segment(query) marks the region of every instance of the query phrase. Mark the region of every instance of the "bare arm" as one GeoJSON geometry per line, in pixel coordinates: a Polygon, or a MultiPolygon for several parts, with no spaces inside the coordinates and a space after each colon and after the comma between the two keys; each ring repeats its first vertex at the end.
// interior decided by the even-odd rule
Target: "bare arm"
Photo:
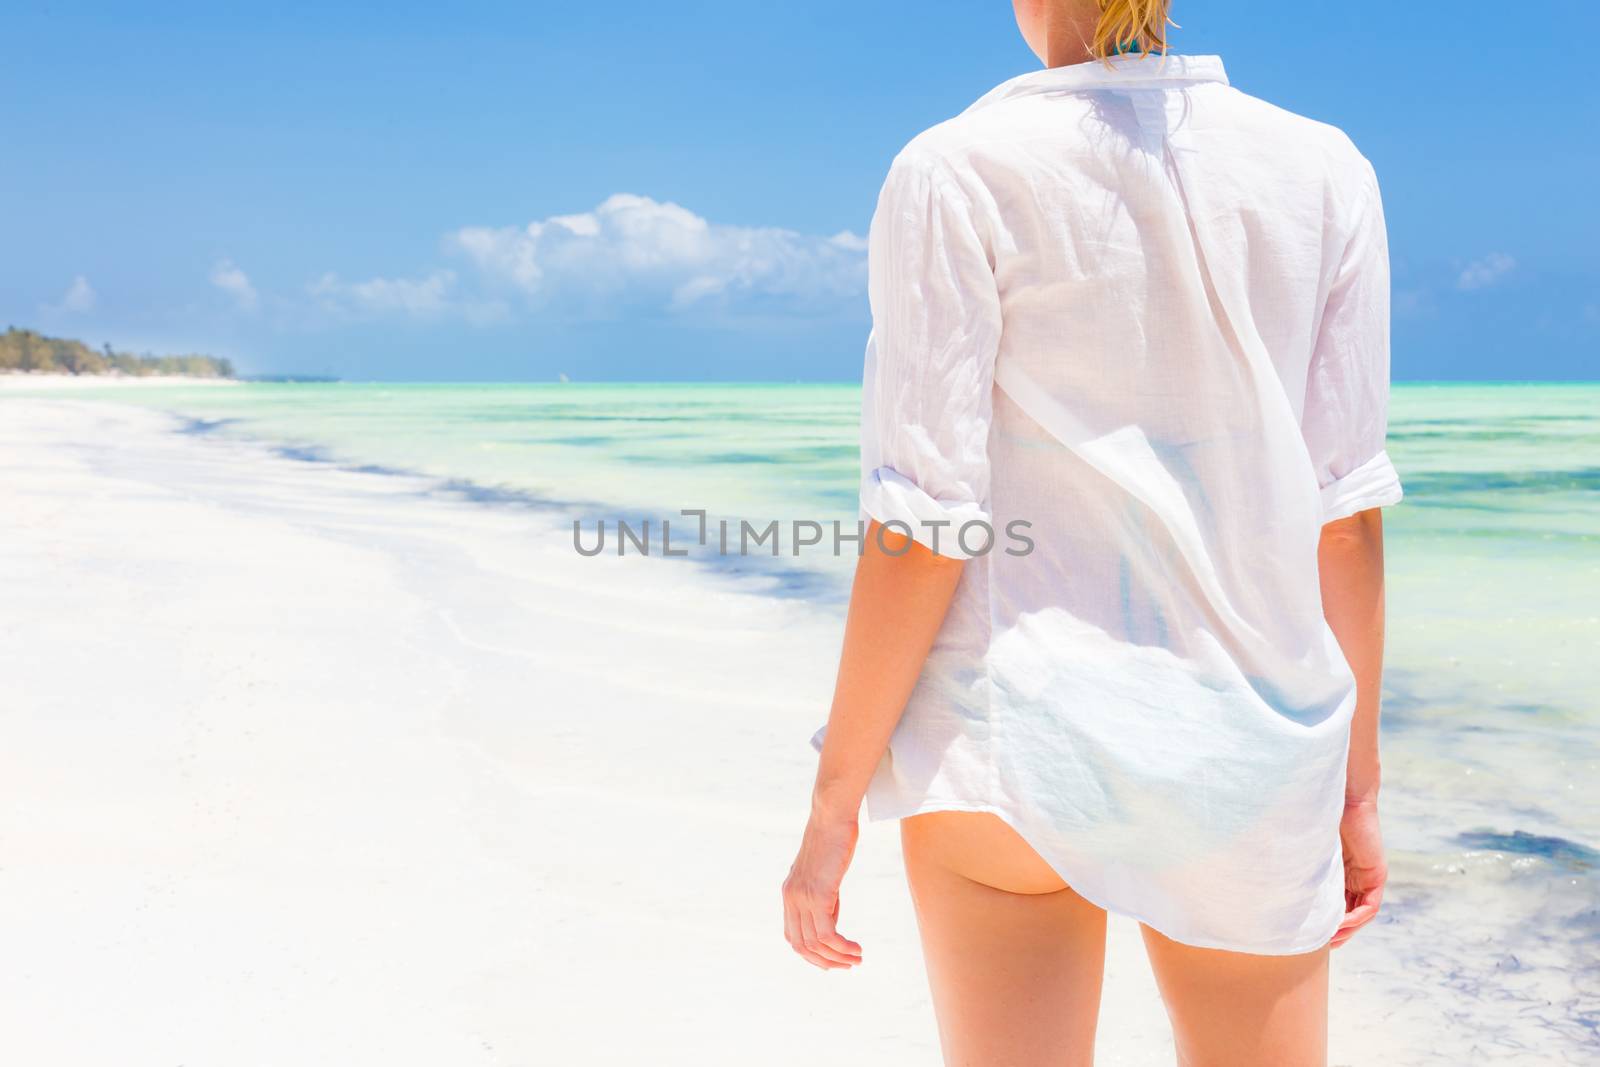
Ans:
{"type": "Polygon", "coordinates": [[[1357,679],[1357,704],[1351,726],[1344,809],[1340,830],[1346,876],[1346,915],[1330,944],[1341,945],[1378,913],[1387,874],[1379,824],[1377,801],[1380,783],[1379,713],[1385,621],[1382,513],[1375,507],[1325,525],[1318,549],[1324,615],[1357,679]]]}
{"type": "Polygon", "coordinates": [[[835,692],[813,789],[810,814],[798,855],[783,886],[786,939],[803,957],[822,968],[849,967],[860,960],[861,947],[836,932],[840,885],[854,850],[860,807],[868,784],[922,670],[926,658],[946,614],[963,569],[963,561],[943,556],[891,530],[881,530],[874,521],[869,527],[853,583],[835,692]]]}
{"type": "Polygon", "coordinates": [[[1376,801],[1380,782],[1378,727],[1384,636],[1384,571],[1381,509],[1371,508],[1324,526],[1319,547],[1319,565],[1324,614],[1357,679],[1357,706],[1352,724],[1345,796],[1351,801],[1376,801]]]}
{"type": "Polygon", "coordinates": [[[939,554],[891,530],[881,531],[886,553],[878,548],[879,523],[870,523],[865,548],[855,573],[835,691],[813,791],[813,817],[855,819],[869,781],[922,670],[926,658],[947,611],[965,563],[939,554]]]}

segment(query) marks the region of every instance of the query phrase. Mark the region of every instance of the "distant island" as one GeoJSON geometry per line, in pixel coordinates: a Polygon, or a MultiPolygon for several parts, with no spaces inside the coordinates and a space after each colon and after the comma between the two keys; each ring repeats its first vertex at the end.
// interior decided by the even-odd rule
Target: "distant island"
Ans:
{"type": "Polygon", "coordinates": [[[0,372],[48,372],[78,375],[146,376],[165,375],[205,378],[234,378],[234,368],[228,359],[196,354],[160,356],[147,354],[139,355],[115,351],[107,344],[97,351],[80,341],[47,337],[33,330],[10,327],[0,338],[0,372]]]}

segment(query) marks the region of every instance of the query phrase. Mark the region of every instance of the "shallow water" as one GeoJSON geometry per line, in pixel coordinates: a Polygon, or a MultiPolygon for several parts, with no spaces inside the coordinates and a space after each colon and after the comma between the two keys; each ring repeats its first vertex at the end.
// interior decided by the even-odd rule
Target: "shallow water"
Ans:
{"type": "MultiPolygon", "coordinates": [[[[1384,814],[1393,874],[1381,926],[1356,940],[1341,965],[1361,967],[1427,1039],[1395,1062],[1580,1062],[1600,1048],[1600,385],[1408,385],[1394,387],[1389,450],[1407,489],[1404,503],[1388,510],[1389,644],[1384,721],[1384,814]]],[[[518,385],[252,384],[231,388],[83,389],[71,395],[151,405],[182,414],[190,432],[262,438],[293,455],[368,469],[422,472],[439,478],[441,490],[489,505],[557,507],[587,521],[673,517],[681,508],[705,508],[715,517],[855,523],[857,388],[844,385],[518,385]]],[[[719,566],[747,569],[775,593],[841,604],[850,561],[814,551],[797,558],[719,560],[719,566]]]]}

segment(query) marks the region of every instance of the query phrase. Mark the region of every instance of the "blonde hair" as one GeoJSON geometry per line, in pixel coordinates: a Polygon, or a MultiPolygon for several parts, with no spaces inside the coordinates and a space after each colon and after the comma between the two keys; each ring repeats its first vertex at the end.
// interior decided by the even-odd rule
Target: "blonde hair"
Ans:
{"type": "Polygon", "coordinates": [[[1169,24],[1177,26],[1168,16],[1172,0],[1097,0],[1101,12],[1089,45],[1091,54],[1102,59],[1132,46],[1145,53],[1163,52],[1167,49],[1166,28],[1169,24]]]}

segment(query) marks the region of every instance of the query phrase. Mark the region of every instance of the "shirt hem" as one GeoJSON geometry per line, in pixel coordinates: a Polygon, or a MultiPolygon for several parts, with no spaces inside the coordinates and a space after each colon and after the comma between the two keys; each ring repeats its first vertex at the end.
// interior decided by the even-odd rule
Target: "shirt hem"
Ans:
{"type": "MultiPolygon", "coordinates": [[[[1168,922],[1113,903],[1093,889],[1085,892],[1072,870],[1035,848],[1038,853],[1076,893],[1106,912],[1138,921],[1173,941],[1193,947],[1254,955],[1277,956],[1300,955],[1324,948],[1336,934],[1343,915],[1337,916],[1325,935],[1315,939],[1292,941],[1284,945],[1267,945],[1195,936],[1179,930],[1168,922]]],[[[1001,819],[1033,848],[1033,843],[1027,831],[1003,809],[990,803],[931,796],[909,803],[873,803],[869,794],[867,820],[874,822],[905,818],[924,813],[943,811],[990,813],[1001,819]]]]}

